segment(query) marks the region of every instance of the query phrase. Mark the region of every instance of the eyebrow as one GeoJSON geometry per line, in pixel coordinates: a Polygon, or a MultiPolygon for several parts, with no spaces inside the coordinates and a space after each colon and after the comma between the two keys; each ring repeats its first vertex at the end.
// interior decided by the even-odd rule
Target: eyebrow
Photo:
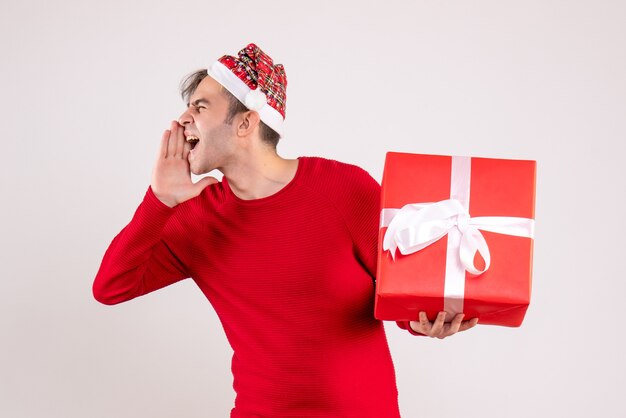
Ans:
{"type": "Polygon", "coordinates": [[[187,103],[187,107],[192,106],[196,107],[197,106],[200,104],[209,104],[209,102],[207,99],[201,98],[189,103],[187,103]]]}

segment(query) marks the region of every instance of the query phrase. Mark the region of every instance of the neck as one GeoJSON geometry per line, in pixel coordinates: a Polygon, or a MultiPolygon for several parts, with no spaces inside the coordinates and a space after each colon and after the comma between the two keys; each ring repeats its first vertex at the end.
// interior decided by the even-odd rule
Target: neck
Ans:
{"type": "Polygon", "coordinates": [[[234,194],[241,199],[245,200],[260,199],[274,194],[279,191],[284,187],[294,178],[297,168],[298,160],[290,160],[280,157],[275,150],[268,149],[261,152],[249,152],[232,162],[227,166],[220,168],[220,170],[227,179],[230,187],[234,194]]]}

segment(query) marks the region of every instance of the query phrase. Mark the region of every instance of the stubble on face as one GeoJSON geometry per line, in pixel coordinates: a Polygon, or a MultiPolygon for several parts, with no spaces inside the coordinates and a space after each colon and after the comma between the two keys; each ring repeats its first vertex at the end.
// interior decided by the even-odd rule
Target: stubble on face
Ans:
{"type": "Polygon", "coordinates": [[[203,106],[194,113],[192,123],[189,127],[191,132],[199,136],[199,140],[189,155],[190,170],[193,174],[200,175],[207,173],[215,169],[220,169],[234,158],[235,148],[233,118],[228,115],[234,113],[230,110],[233,104],[230,100],[231,95],[217,82],[207,75],[199,84],[191,95],[190,102],[193,108],[195,102],[204,101],[203,106]]]}
{"type": "Polygon", "coordinates": [[[232,120],[230,124],[225,119],[217,126],[212,128],[204,135],[202,139],[190,153],[189,157],[190,171],[196,175],[202,175],[210,172],[216,169],[221,169],[232,157],[233,147],[231,138],[232,134],[232,120]]]}

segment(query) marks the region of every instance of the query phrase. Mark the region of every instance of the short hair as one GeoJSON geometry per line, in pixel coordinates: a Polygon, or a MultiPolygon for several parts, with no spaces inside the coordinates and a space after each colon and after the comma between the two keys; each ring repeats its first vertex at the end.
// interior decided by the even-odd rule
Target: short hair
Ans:
{"type": "MultiPolygon", "coordinates": [[[[200,69],[186,76],[182,81],[180,85],[180,90],[182,99],[187,102],[200,83],[208,74],[206,69],[200,69]]],[[[225,123],[231,124],[234,118],[238,114],[250,110],[231,93],[227,89],[220,85],[222,94],[228,101],[228,111],[225,123]]],[[[280,135],[262,121],[260,121],[260,136],[263,141],[275,149],[280,139],[280,135]]]]}

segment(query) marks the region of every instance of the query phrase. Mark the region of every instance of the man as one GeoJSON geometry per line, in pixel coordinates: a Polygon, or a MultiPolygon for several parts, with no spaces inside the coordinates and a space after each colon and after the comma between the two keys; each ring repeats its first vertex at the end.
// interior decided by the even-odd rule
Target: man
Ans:
{"type": "MultiPolygon", "coordinates": [[[[373,318],[373,301],[380,194],[380,187],[362,168],[320,158],[283,159],[275,152],[285,114],[286,76],[282,65],[274,65],[272,59],[252,43],[235,57],[223,56],[207,70],[198,71],[184,80],[182,92],[188,103],[187,109],[163,136],[150,187],[130,223],[115,237],[105,255],[93,286],[95,298],[106,305],[124,302],[191,276],[216,310],[234,352],[232,366],[237,397],[230,417],[337,417],[382,418],[399,416],[394,370],[382,323],[373,318]],[[224,175],[222,182],[207,177],[193,184],[190,173],[202,174],[218,168],[224,175]]],[[[418,321],[400,325],[409,331],[441,338],[472,327],[476,321],[463,321],[460,314],[447,324],[443,313],[431,324],[423,314],[418,321]]]]}

